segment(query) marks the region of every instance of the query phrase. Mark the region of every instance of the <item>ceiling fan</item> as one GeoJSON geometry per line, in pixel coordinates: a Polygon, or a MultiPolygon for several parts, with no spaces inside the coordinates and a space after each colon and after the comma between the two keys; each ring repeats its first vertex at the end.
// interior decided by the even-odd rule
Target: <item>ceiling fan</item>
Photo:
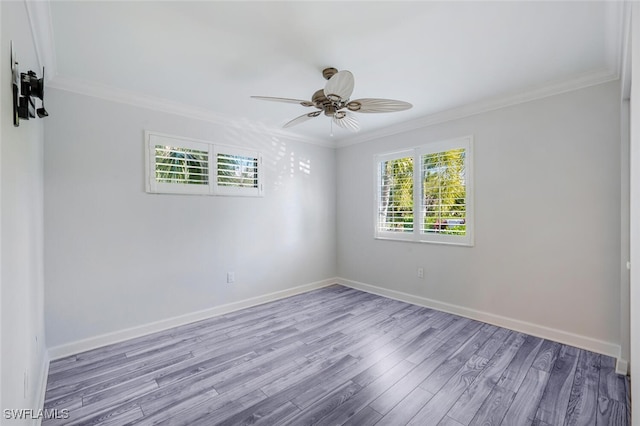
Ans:
{"type": "Polygon", "coordinates": [[[368,98],[349,100],[354,88],[354,78],[352,73],[346,70],[340,71],[333,67],[322,70],[322,75],[328,81],[324,88],[316,91],[311,97],[312,101],[286,98],[259,96],[251,96],[251,98],[263,100],[299,104],[305,107],[313,107],[318,110],[299,116],[284,124],[284,128],[292,127],[317,116],[324,112],[325,116],[330,117],[337,126],[355,132],[359,130],[359,123],[351,112],[370,113],[385,113],[406,110],[413,106],[409,102],[388,99],[368,98]]]}

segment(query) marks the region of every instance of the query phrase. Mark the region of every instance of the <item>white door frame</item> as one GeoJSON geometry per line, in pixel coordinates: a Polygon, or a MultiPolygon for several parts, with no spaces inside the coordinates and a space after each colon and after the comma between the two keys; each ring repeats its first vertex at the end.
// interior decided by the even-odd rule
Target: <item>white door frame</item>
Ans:
{"type": "Polygon", "coordinates": [[[632,399],[632,417],[632,425],[640,426],[640,364],[640,8],[638,4],[632,4],[631,17],[631,84],[630,117],[629,121],[630,127],[630,267],[630,340],[631,394],[636,397],[632,399]]]}

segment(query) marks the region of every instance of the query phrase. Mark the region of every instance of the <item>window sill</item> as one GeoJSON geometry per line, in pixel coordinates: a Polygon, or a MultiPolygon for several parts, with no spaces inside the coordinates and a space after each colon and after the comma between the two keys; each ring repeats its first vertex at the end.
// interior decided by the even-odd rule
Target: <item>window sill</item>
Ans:
{"type": "Polygon", "coordinates": [[[374,236],[374,240],[391,241],[402,242],[424,244],[433,244],[440,245],[455,246],[468,247],[470,248],[475,246],[474,242],[460,242],[444,240],[440,241],[432,240],[427,240],[411,238],[402,238],[387,236],[374,236]]]}

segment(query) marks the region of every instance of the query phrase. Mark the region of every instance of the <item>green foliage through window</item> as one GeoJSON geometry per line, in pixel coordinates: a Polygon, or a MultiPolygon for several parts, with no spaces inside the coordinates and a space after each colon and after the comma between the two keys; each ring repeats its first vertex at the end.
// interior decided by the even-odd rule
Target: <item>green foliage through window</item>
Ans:
{"type": "Polygon", "coordinates": [[[196,185],[208,185],[208,153],[204,151],[167,146],[155,145],[155,178],[157,182],[196,185]]]}
{"type": "Polygon", "coordinates": [[[376,155],[376,225],[375,234],[377,238],[424,242],[431,242],[472,246],[474,241],[473,210],[473,141],[471,135],[460,138],[429,143],[422,146],[395,152],[376,155]]]}
{"type": "Polygon", "coordinates": [[[413,210],[413,157],[407,157],[386,161],[380,162],[380,177],[381,175],[379,214],[379,229],[386,231],[399,232],[413,232],[414,215],[413,210]]]}
{"type": "Polygon", "coordinates": [[[248,187],[253,188],[258,188],[258,158],[218,153],[217,156],[217,181],[218,185],[225,186],[248,187]]]}
{"type": "Polygon", "coordinates": [[[465,149],[454,149],[448,151],[426,154],[422,156],[422,196],[423,222],[422,231],[429,233],[438,233],[456,235],[466,235],[466,196],[465,173],[465,149]]]}

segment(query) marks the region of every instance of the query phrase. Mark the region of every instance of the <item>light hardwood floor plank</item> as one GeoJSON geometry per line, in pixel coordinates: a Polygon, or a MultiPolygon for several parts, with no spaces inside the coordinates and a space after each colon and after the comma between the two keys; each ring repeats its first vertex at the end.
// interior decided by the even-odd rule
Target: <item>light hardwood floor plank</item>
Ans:
{"type": "Polygon", "coordinates": [[[445,384],[446,388],[435,394],[411,420],[406,424],[410,425],[421,426],[433,424],[438,424],[444,417],[462,394],[486,366],[488,359],[473,354],[467,361],[445,384]]]}
{"type": "Polygon", "coordinates": [[[490,425],[500,425],[507,411],[511,405],[516,394],[513,392],[495,385],[480,407],[473,418],[468,424],[473,426],[490,425]]]}
{"type": "Polygon", "coordinates": [[[626,391],[626,378],[615,373],[615,361],[612,357],[601,356],[601,365],[599,373],[598,399],[596,424],[601,426],[608,425],[624,425],[629,424],[629,414],[627,410],[626,391]]]}
{"type": "Polygon", "coordinates": [[[516,392],[521,385],[529,369],[532,365],[538,354],[543,342],[543,339],[531,336],[526,336],[525,340],[510,364],[504,372],[497,385],[509,391],[516,392]]]}
{"type": "Polygon", "coordinates": [[[581,350],[580,352],[573,385],[570,396],[565,424],[569,426],[586,425],[590,424],[595,425],[597,422],[597,394],[599,382],[599,373],[601,356],[587,351],[581,350]]]}
{"type": "MultiPolygon", "coordinates": [[[[419,387],[416,387],[410,392],[388,411],[377,424],[379,426],[389,426],[404,425],[416,415],[433,396],[433,394],[419,387]]],[[[386,394],[390,393],[390,390],[384,393],[386,394]]],[[[376,401],[379,401],[379,397],[376,401]]]]}
{"type": "Polygon", "coordinates": [[[579,349],[563,345],[559,352],[558,357],[551,370],[551,374],[538,408],[536,415],[536,419],[542,424],[560,425],[564,423],[569,405],[574,379],[575,372],[577,365],[579,349]]]}
{"type": "Polygon", "coordinates": [[[521,385],[518,389],[517,393],[503,419],[500,425],[507,426],[520,425],[524,426],[533,424],[538,408],[539,404],[549,379],[550,373],[536,368],[530,368],[521,385]]]}
{"type": "MultiPolygon", "coordinates": [[[[490,395],[503,373],[511,362],[525,340],[525,335],[511,331],[490,360],[487,365],[473,382],[463,393],[448,413],[448,416],[464,424],[470,424],[489,395],[490,395]]],[[[500,398],[496,400],[504,403],[504,398],[500,398]]],[[[498,394],[493,397],[501,395],[498,394]]]]}
{"type": "Polygon", "coordinates": [[[69,419],[45,419],[42,426],[75,425],[279,425],[323,424],[328,425],[481,425],[630,425],[628,378],[615,374],[615,359],[454,315],[335,285],[137,338],[56,360],[50,364],[45,401],[46,409],[69,409],[69,419]]]}

